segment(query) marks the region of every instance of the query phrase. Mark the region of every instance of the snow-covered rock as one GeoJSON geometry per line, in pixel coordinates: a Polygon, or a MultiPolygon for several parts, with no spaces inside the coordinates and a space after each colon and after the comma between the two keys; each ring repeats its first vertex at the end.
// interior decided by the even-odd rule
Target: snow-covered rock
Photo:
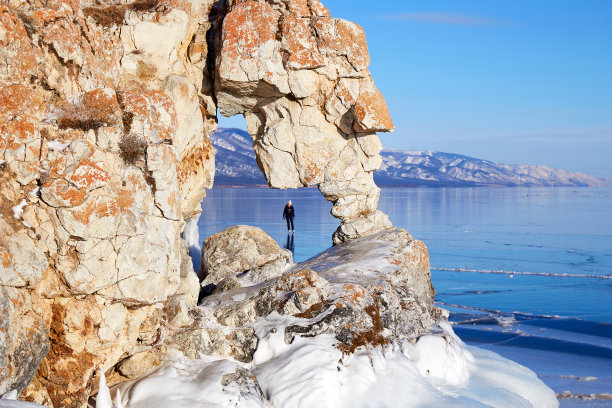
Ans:
{"type": "Polygon", "coordinates": [[[558,406],[555,394],[528,369],[487,351],[465,345],[454,333],[443,312],[433,306],[433,291],[430,285],[428,257],[426,247],[403,230],[388,230],[339,245],[302,264],[297,265],[282,276],[250,287],[238,288],[206,297],[200,305],[200,315],[194,327],[178,334],[178,349],[186,350],[191,343],[190,362],[179,356],[156,372],[138,381],[119,385],[112,391],[120,393],[125,408],[155,408],[168,406],[170,400],[184,408],[206,407],[213,403],[219,406],[278,407],[416,407],[420,406],[471,407],[475,406],[552,408],[558,406]]]}

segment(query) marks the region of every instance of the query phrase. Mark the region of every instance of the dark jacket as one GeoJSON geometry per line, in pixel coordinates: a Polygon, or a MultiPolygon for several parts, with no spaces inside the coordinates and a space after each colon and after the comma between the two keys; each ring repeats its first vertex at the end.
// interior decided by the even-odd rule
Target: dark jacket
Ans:
{"type": "Polygon", "coordinates": [[[285,205],[285,207],[283,213],[283,219],[288,218],[294,218],[295,216],[294,206],[285,205]]]}

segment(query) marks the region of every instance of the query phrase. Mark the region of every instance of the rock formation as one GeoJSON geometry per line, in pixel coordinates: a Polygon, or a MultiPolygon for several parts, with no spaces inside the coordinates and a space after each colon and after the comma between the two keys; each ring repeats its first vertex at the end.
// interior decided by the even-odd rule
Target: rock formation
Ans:
{"type": "Polygon", "coordinates": [[[163,325],[185,325],[191,322],[188,312],[197,300],[197,281],[179,237],[185,220],[197,213],[206,188],[212,187],[214,156],[208,136],[216,129],[216,110],[207,62],[206,31],[210,28],[209,15],[213,2],[141,1],[123,5],[99,1],[96,6],[85,6],[76,1],[3,1],[0,10],[0,186],[0,307],[2,314],[0,337],[0,394],[16,388],[27,399],[57,407],[84,407],[97,371],[105,370],[159,343],[163,325]]]}
{"type": "Polygon", "coordinates": [[[376,87],[368,70],[369,56],[364,32],[358,25],[341,19],[331,18],[329,12],[318,0],[252,1],[228,0],[221,29],[217,30],[216,51],[215,92],[220,112],[227,116],[243,114],[253,141],[258,163],[272,188],[294,188],[317,185],[325,198],[333,202],[332,214],[343,222],[334,235],[334,242],[339,243],[390,226],[388,218],[377,209],[379,190],[373,180],[373,172],[381,165],[381,144],[375,132],[392,130],[393,126],[385,101],[376,87]]]}
{"type": "Polygon", "coordinates": [[[202,250],[201,261],[201,275],[203,279],[202,287],[212,286],[216,292],[238,287],[251,286],[279,276],[289,267],[293,264],[291,251],[281,248],[276,241],[259,228],[237,225],[226,229],[205,239],[202,250]]]}
{"type": "Polygon", "coordinates": [[[431,284],[428,253],[424,244],[412,238],[404,229],[388,229],[332,248],[310,260],[295,266],[281,276],[267,279],[259,285],[245,288],[238,287],[206,297],[201,304],[196,324],[187,331],[188,335],[180,335],[179,349],[189,349],[250,363],[257,346],[256,328],[266,321],[274,321],[273,312],[296,323],[286,326],[283,340],[290,344],[296,336],[309,338],[325,334],[332,334],[337,342],[336,347],[348,355],[361,346],[384,345],[400,339],[415,339],[431,330],[438,312],[433,303],[435,293],[431,284]]]}
{"type": "MultiPolygon", "coordinates": [[[[386,106],[368,71],[369,59],[363,31],[355,24],[332,18],[318,0],[228,1],[213,6],[213,0],[140,0],[129,2],[102,0],[89,5],[75,0],[6,0],[0,4],[0,277],[0,394],[16,389],[23,398],[52,407],[84,407],[100,372],[107,372],[109,385],[136,376],[158,363],[169,335],[191,326],[199,287],[181,234],[187,221],[198,215],[205,190],[213,185],[214,155],[209,137],[216,127],[217,104],[224,115],[245,114],[259,162],[272,188],[290,188],[317,185],[327,199],[334,202],[332,213],[343,220],[333,240],[340,242],[390,226],[386,216],[376,210],[379,193],[371,174],[380,164],[380,143],[374,132],[393,128],[386,106]]],[[[250,337],[237,334],[229,343],[240,344],[250,337]]]]}

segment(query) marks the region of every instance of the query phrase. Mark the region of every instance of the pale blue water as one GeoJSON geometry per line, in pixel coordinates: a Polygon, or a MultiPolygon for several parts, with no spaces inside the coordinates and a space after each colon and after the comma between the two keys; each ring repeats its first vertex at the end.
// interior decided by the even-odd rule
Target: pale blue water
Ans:
{"type": "MultiPolygon", "coordinates": [[[[394,225],[407,229],[414,237],[425,242],[429,250],[437,303],[450,310],[457,333],[467,342],[491,349],[530,367],[558,392],[589,393],[612,392],[612,189],[574,188],[417,188],[413,189],[383,189],[378,207],[389,215],[394,225]],[[574,377],[597,377],[585,381],[574,377]]],[[[296,262],[305,260],[331,245],[331,236],[339,222],[328,214],[332,205],[323,199],[317,189],[285,190],[221,188],[211,190],[203,203],[204,211],[199,224],[201,239],[232,225],[245,224],[261,227],[283,246],[292,247],[282,215],[285,202],[291,198],[296,210],[296,233],[292,243],[296,262]]],[[[592,401],[562,400],[562,406],[606,406],[606,400],[597,399],[592,401]]]]}

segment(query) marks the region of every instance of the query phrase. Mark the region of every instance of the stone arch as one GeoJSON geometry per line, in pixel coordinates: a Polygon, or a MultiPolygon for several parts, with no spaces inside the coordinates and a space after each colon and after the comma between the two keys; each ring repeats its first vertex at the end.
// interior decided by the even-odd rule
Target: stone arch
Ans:
{"type": "Polygon", "coordinates": [[[389,218],[377,209],[379,190],[373,179],[373,173],[381,164],[380,151],[382,147],[375,131],[392,131],[393,126],[385,101],[376,87],[368,69],[369,57],[364,31],[358,25],[344,20],[331,18],[329,11],[316,0],[287,1],[281,2],[271,0],[249,1],[227,0],[220,9],[215,41],[215,93],[220,113],[225,116],[244,115],[259,166],[271,188],[297,188],[317,185],[325,198],[333,203],[332,215],[343,221],[333,236],[335,244],[390,226],[389,218]]]}

